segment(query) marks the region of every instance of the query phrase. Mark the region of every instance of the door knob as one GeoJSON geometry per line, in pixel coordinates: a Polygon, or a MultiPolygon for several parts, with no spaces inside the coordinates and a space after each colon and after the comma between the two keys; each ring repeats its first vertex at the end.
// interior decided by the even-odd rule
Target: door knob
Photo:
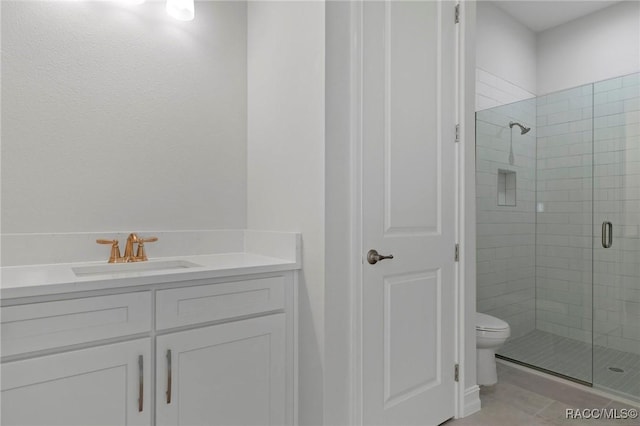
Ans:
{"type": "Polygon", "coordinates": [[[380,255],[375,249],[371,249],[367,254],[367,259],[368,263],[372,264],[372,265],[377,263],[379,261],[386,259],[392,259],[395,257],[392,255],[380,255]]]}

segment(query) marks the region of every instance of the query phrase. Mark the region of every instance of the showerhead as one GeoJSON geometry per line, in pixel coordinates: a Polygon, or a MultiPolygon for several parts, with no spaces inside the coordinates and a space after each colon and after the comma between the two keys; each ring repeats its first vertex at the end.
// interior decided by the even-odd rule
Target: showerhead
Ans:
{"type": "Polygon", "coordinates": [[[510,129],[511,128],[515,125],[519,127],[521,130],[521,135],[523,135],[530,131],[531,129],[530,127],[526,127],[521,124],[520,123],[511,121],[509,124],[510,129]]]}

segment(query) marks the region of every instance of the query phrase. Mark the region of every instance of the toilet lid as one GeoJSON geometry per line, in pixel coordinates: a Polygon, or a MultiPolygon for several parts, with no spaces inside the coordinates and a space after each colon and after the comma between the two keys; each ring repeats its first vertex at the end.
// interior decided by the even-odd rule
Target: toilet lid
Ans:
{"type": "Polygon", "coordinates": [[[504,321],[500,319],[486,314],[480,313],[476,313],[476,329],[481,330],[490,331],[495,330],[495,331],[508,329],[509,325],[504,321]]]}

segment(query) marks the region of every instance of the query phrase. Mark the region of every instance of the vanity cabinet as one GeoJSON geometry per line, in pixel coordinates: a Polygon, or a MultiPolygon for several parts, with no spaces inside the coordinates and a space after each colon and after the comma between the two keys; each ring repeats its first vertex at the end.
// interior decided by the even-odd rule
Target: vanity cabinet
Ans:
{"type": "Polygon", "coordinates": [[[158,370],[156,378],[156,420],[158,425],[284,425],[285,419],[285,314],[276,314],[159,336],[157,340],[156,363],[158,370]]]}
{"type": "Polygon", "coordinates": [[[120,425],[142,426],[151,424],[150,388],[151,342],[147,338],[26,359],[2,364],[2,409],[0,420],[2,425],[58,425],[63,426],[120,425]]]}
{"type": "Polygon", "coordinates": [[[295,424],[295,272],[283,272],[148,285],[110,294],[81,293],[83,297],[64,294],[56,300],[24,299],[13,305],[5,300],[2,314],[1,425],[291,425],[295,424]]]}
{"type": "MultiPolygon", "coordinates": [[[[287,318],[291,317],[293,274],[287,273],[239,279],[233,282],[207,284],[156,291],[156,328],[160,334],[156,339],[156,425],[278,425],[291,424],[291,416],[287,416],[287,376],[287,366],[292,358],[287,357],[287,318]],[[196,327],[185,331],[170,331],[181,327],[196,327]],[[214,325],[202,326],[212,322],[222,322],[214,325]]],[[[294,337],[290,332],[289,341],[294,337]]]]}

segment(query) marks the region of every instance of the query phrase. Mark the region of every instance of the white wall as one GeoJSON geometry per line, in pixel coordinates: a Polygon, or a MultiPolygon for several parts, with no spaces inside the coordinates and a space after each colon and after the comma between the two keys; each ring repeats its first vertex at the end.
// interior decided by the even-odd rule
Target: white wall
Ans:
{"type": "Polygon", "coordinates": [[[64,232],[153,229],[244,228],[246,223],[246,6],[243,2],[198,2],[195,21],[183,23],[166,16],[163,3],[151,2],[130,9],[116,2],[24,2],[2,1],[2,232],[64,232]]]}
{"type": "Polygon", "coordinates": [[[352,9],[357,6],[345,1],[328,1],[326,5],[326,99],[325,115],[326,119],[325,164],[325,260],[327,267],[325,273],[325,290],[324,405],[324,425],[350,425],[351,391],[350,375],[351,369],[351,328],[347,325],[351,323],[352,292],[354,272],[351,268],[355,251],[352,242],[354,203],[352,181],[352,116],[351,111],[352,67],[357,68],[357,64],[351,64],[352,9]]]}
{"type": "Polygon", "coordinates": [[[615,4],[607,8],[538,34],[537,94],[546,94],[556,91],[624,75],[640,71],[640,2],[632,0],[615,4]]]}
{"type": "MultiPolygon", "coordinates": [[[[477,5],[477,11],[476,66],[490,74],[499,78],[530,93],[536,93],[536,40],[535,33],[508,15],[501,9],[486,1],[479,1],[477,5]]],[[[482,83],[476,88],[482,92],[482,83]]]]}
{"type": "Polygon", "coordinates": [[[477,32],[477,87],[476,110],[481,110],[545,94],[640,71],[640,2],[630,0],[618,3],[586,16],[538,33],[534,32],[488,1],[478,1],[477,32]]]}
{"type": "Polygon", "coordinates": [[[300,316],[299,333],[300,353],[299,378],[300,424],[322,424],[323,388],[325,244],[325,174],[324,114],[325,108],[325,2],[258,2],[249,2],[248,14],[248,228],[253,229],[292,231],[301,232],[303,241],[303,270],[300,275],[299,306],[300,316]]]}

